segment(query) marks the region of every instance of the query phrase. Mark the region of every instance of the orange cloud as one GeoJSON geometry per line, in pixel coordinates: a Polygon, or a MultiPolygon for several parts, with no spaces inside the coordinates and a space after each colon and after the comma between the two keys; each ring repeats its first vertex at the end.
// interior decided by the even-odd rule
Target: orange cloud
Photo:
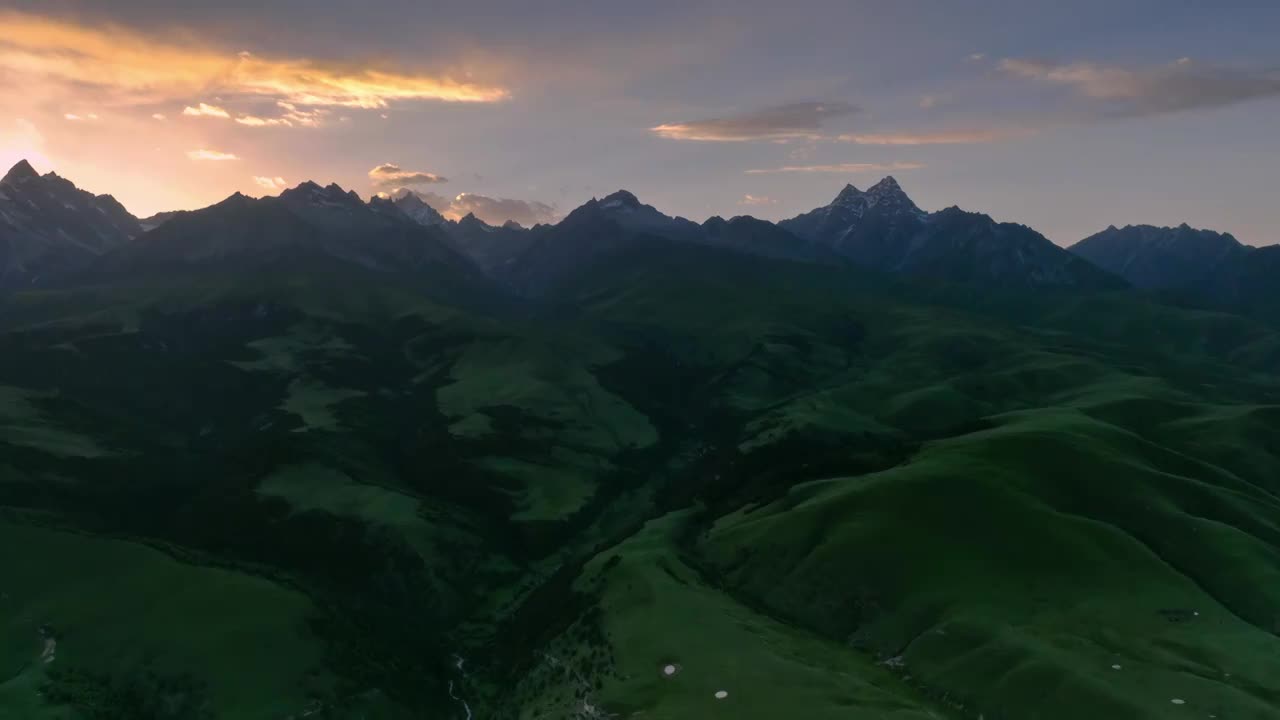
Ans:
{"type": "Polygon", "coordinates": [[[203,116],[227,119],[231,117],[229,112],[223,108],[211,105],[201,102],[198,106],[194,107],[189,106],[185,107],[182,114],[186,116],[203,116]]]}
{"type": "Polygon", "coordinates": [[[199,161],[227,161],[240,159],[235,154],[212,150],[202,149],[189,151],[188,150],[187,155],[189,159],[199,161]]]}
{"type": "Polygon", "coordinates": [[[285,119],[281,118],[264,118],[253,116],[244,116],[234,119],[237,123],[252,127],[283,126],[292,126],[292,123],[285,119]]]}
{"type": "Polygon", "coordinates": [[[0,69],[22,77],[39,78],[104,89],[126,102],[153,102],[207,93],[272,97],[301,105],[382,108],[395,101],[432,100],[455,102],[496,102],[509,96],[506,88],[455,79],[445,75],[334,64],[303,58],[269,58],[165,41],[119,27],[82,25],[20,12],[0,11],[0,27],[6,28],[0,40],[0,69]]]}
{"type": "Polygon", "coordinates": [[[745,194],[742,199],[738,201],[737,205],[750,206],[764,206],[777,204],[776,200],[767,196],[756,196],[749,194],[745,194]]]}
{"type": "Polygon", "coordinates": [[[282,101],[277,101],[277,106],[285,111],[283,119],[295,124],[308,127],[314,127],[319,125],[323,116],[327,115],[330,111],[322,109],[303,110],[288,102],[282,101]]]}
{"type": "Polygon", "coordinates": [[[235,122],[252,127],[292,127],[296,125],[306,127],[318,127],[321,123],[321,118],[329,112],[323,109],[303,110],[288,102],[280,101],[276,104],[286,112],[281,117],[266,118],[250,115],[246,115],[235,118],[235,122]]]}
{"type": "Polygon", "coordinates": [[[279,192],[287,187],[287,182],[281,177],[254,176],[253,179],[258,186],[270,192],[279,192]]]}

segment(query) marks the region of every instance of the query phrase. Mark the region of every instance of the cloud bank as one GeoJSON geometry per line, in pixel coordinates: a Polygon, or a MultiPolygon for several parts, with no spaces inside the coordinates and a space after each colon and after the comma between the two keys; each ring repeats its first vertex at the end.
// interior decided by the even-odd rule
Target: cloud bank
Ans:
{"type": "Polygon", "coordinates": [[[287,184],[284,178],[278,176],[274,177],[264,176],[254,176],[253,179],[256,185],[269,192],[280,192],[286,188],[287,184]]]}
{"type": "Polygon", "coordinates": [[[231,116],[227,109],[202,102],[195,106],[189,106],[185,107],[182,113],[184,116],[197,117],[211,117],[223,119],[229,119],[231,116]]]}
{"type": "Polygon", "coordinates": [[[383,108],[396,101],[497,102],[509,96],[505,87],[456,79],[441,73],[399,71],[306,58],[267,57],[165,41],[120,27],[83,25],[22,12],[0,11],[0,70],[13,75],[105,91],[121,102],[147,103],[202,94],[267,96],[299,105],[383,108]]]}
{"type": "Polygon", "coordinates": [[[1280,68],[1255,69],[1203,66],[1185,58],[1163,66],[1132,68],[1086,62],[1058,63],[1039,60],[1009,58],[1000,61],[999,68],[1010,76],[1068,88],[1079,98],[1089,103],[1085,108],[1100,116],[1150,116],[1202,108],[1222,107],[1261,98],[1280,96],[1280,68]]]}
{"type": "Polygon", "coordinates": [[[826,119],[856,113],[858,108],[845,102],[806,102],[775,106],[739,115],[665,124],[650,128],[654,134],[667,139],[695,141],[730,142],[806,139],[820,139],[822,124],[826,119]]]}
{"type": "Polygon", "coordinates": [[[398,165],[391,163],[385,163],[375,167],[368,172],[368,176],[373,186],[380,189],[397,188],[418,185],[439,184],[448,182],[447,178],[437,174],[428,172],[404,170],[398,165]]]}

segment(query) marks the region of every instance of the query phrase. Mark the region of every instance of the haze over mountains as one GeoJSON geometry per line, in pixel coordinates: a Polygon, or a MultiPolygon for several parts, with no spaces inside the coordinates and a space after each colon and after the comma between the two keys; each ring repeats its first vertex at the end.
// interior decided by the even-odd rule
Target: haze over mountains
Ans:
{"type": "Polygon", "coordinates": [[[1272,249],[1257,250],[1210,231],[1141,227],[1107,230],[1064,250],[1031,229],[953,207],[930,213],[918,208],[894,178],[888,176],[863,192],[849,184],[828,204],[776,224],[746,216],[710,219],[702,224],[664,214],[624,190],[583,204],[555,224],[524,228],[514,223],[493,227],[471,215],[451,222],[411,190],[365,202],[353,192],[308,181],[273,198],[251,199],[238,194],[204,210],[161,214],[140,222],[108,195],[93,196],[52,173],[41,177],[24,160],[8,172],[0,186],[0,219],[3,223],[0,287],[55,285],[105,269],[119,272],[134,264],[263,258],[294,248],[384,271],[402,271],[436,263],[463,273],[479,272],[522,292],[539,292],[560,277],[622,248],[675,242],[704,245],[768,258],[829,265],[845,264],[894,274],[963,283],[994,283],[1005,287],[1118,288],[1127,285],[1142,289],[1183,291],[1189,296],[1226,306],[1265,306],[1272,249]]]}

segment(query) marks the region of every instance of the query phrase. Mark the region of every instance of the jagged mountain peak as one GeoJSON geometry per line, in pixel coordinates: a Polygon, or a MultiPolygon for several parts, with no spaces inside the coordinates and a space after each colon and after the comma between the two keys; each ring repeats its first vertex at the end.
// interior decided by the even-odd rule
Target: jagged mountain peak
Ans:
{"type": "Polygon", "coordinates": [[[469,212],[458,221],[459,225],[465,225],[481,227],[491,227],[472,212],[469,212]]]}
{"type": "Polygon", "coordinates": [[[863,196],[863,192],[852,184],[846,184],[833,201],[835,205],[845,204],[857,200],[863,196]]]}
{"type": "Polygon", "coordinates": [[[887,175],[878,182],[868,189],[869,193],[879,188],[884,188],[901,189],[899,183],[893,175],[887,175]]]}
{"type": "Polygon", "coordinates": [[[356,191],[352,190],[346,190],[335,182],[328,185],[324,188],[326,193],[334,197],[343,196],[356,202],[363,203],[364,201],[356,191]]]}
{"type": "Polygon", "coordinates": [[[1103,231],[1081,241],[1080,243],[1106,241],[1133,244],[1154,243],[1199,242],[1219,243],[1227,245],[1242,245],[1235,237],[1228,233],[1221,233],[1211,230],[1195,228],[1184,222],[1176,226],[1160,226],[1147,224],[1127,225],[1118,229],[1114,224],[1110,225],[1103,231]]]}
{"type": "Polygon", "coordinates": [[[407,190],[393,201],[398,208],[416,222],[426,226],[435,226],[444,224],[446,220],[434,207],[422,199],[420,195],[413,191],[407,190]]]}
{"type": "Polygon", "coordinates": [[[279,197],[287,204],[295,206],[306,204],[350,207],[359,206],[364,206],[364,202],[355,191],[348,192],[335,182],[323,187],[313,181],[308,180],[296,186],[281,193],[279,197]]]}
{"type": "Polygon", "coordinates": [[[866,191],[865,195],[868,199],[868,204],[872,206],[880,206],[891,207],[895,210],[922,215],[924,214],[905,192],[893,176],[887,176],[866,191]]]}
{"type": "Polygon", "coordinates": [[[348,195],[347,191],[335,182],[324,186],[312,180],[308,180],[300,183],[295,187],[285,190],[281,195],[290,194],[308,194],[339,195],[348,195]]]}
{"type": "Polygon", "coordinates": [[[847,184],[827,208],[828,213],[841,212],[851,212],[854,217],[859,217],[868,209],[878,206],[919,214],[924,214],[908,196],[894,176],[887,176],[863,192],[851,184],[847,184]]]}
{"type": "Polygon", "coordinates": [[[668,216],[650,205],[644,204],[630,191],[620,190],[600,199],[593,198],[569,213],[562,222],[570,224],[591,223],[603,221],[616,223],[628,232],[645,232],[668,236],[691,232],[697,229],[697,224],[684,218],[668,216]]]}
{"type": "Polygon", "coordinates": [[[376,196],[371,197],[367,205],[372,209],[380,211],[401,211],[397,203],[389,198],[376,196]]]}
{"type": "Polygon", "coordinates": [[[407,191],[398,198],[387,197],[387,199],[393,201],[403,209],[418,208],[429,205],[416,193],[411,191],[407,191]]]}
{"type": "Polygon", "coordinates": [[[892,176],[886,176],[867,190],[865,194],[868,196],[877,196],[881,197],[893,195],[901,195],[905,196],[905,193],[896,179],[892,176]]]}
{"type": "Polygon", "coordinates": [[[640,208],[641,204],[637,196],[626,190],[618,190],[599,201],[600,206],[605,209],[618,208],[640,208]]]}
{"type": "Polygon", "coordinates": [[[243,207],[254,203],[255,199],[237,191],[220,201],[210,206],[209,209],[218,208],[230,208],[243,207]]]}
{"type": "Polygon", "coordinates": [[[856,264],[878,270],[938,278],[967,283],[999,282],[1015,286],[1112,287],[1124,283],[1067,254],[1041,235],[1024,226],[997,222],[985,214],[969,212],[953,206],[929,215],[916,206],[893,176],[886,177],[863,192],[848,184],[833,203],[778,223],[782,228],[807,241],[826,248],[856,264]]]}
{"type": "Polygon", "coordinates": [[[39,175],[26,159],[22,159],[17,162],[6,174],[0,182],[8,184],[13,184],[28,179],[39,177],[39,175]]]}

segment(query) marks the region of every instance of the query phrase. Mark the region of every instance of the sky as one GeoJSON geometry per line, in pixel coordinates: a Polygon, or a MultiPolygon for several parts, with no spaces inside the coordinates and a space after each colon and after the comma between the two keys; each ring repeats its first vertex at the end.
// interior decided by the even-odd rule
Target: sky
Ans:
{"type": "Polygon", "coordinates": [[[267,0],[180,4],[159,0],[0,0],[0,170],[25,157],[41,172],[55,171],[94,193],[111,193],[136,215],[207,206],[231,194],[270,195],[306,180],[339,184],[363,196],[412,188],[451,218],[473,212],[489,222],[554,220],[587,200],[624,188],[665,212],[694,219],[748,214],[776,221],[827,203],[849,182],[862,189],[891,174],[926,211],[954,205],[1032,227],[1064,245],[1111,225],[1183,223],[1231,233],[1247,244],[1280,243],[1280,42],[1280,3],[1188,0],[852,0],[730,1],[494,0],[267,0]]]}

